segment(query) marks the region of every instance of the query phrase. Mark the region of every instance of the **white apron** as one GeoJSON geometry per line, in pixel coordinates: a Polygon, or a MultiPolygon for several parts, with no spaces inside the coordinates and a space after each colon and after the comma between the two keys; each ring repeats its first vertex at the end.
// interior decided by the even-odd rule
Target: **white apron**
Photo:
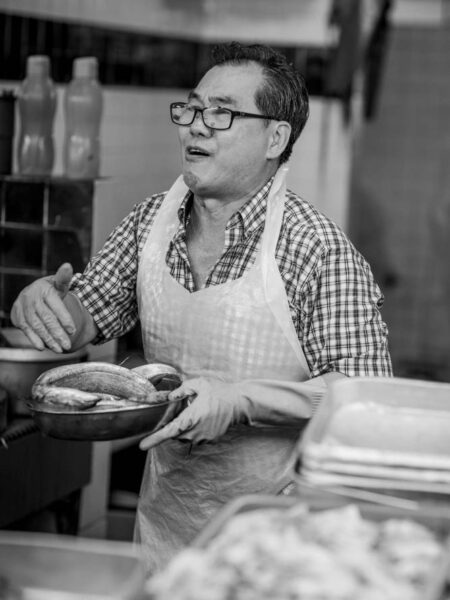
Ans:
{"type": "MultiPolygon", "coordinates": [[[[168,249],[179,223],[177,211],[188,189],[180,176],[169,191],[158,213],[142,255],[138,270],[137,291],[146,362],[168,363],[179,369],[185,379],[202,376],[233,382],[249,379],[270,379],[294,381],[304,381],[310,378],[310,372],[292,321],[284,285],[275,260],[275,252],[284,210],[286,167],[277,172],[269,194],[265,227],[255,262],[241,278],[190,293],[172,277],[165,261],[168,249]]],[[[233,426],[218,442],[194,446],[190,452],[190,445],[177,440],[170,440],[149,451],[143,477],[136,522],[136,540],[142,542],[142,550],[152,572],[162,567],[182,547],[188,544],[224,503],[237,496],[250,493],[277,493],[289,480],[286,469],[295,444],[300,434],[298,428],[257,427],[233,426]]]]}

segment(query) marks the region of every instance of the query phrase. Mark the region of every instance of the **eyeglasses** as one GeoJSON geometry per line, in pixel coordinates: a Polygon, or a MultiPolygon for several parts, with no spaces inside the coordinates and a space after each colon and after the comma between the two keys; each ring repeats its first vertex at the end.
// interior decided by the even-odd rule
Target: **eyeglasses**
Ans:
{"type": "Polygon", "coordinates": [[[196,117],[197,113],[200,113],[204,124],[209,128],[217,130],[226,130],[231,127],[235,117],[248,118],[252,118],[278,120],[277,117],[230,110],[226,108],[218,107],[197,108],[192,106],[185,102],[176,102],[170,104],[170,113],[172,122],[181,126],[188,126],[192,124],[196,117]]]}

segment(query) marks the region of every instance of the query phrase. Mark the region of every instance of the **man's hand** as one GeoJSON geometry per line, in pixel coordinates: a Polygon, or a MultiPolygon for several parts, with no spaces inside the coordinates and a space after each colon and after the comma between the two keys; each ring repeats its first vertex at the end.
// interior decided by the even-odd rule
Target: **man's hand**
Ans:
{"type": "Polygon", "coordinates": [[[226,383],[216,380],[204,378],[195,378],[184,382],[181,386],[169,394],[169,400],[184,399],[193,399],[192,401],[188,400],[188,405],[180,414],[158,431],[143,439],[140,443],[140,449],[145,450],[153,447],[170,438],[176,438],[196,444],[215,440],[222,436],[231,425],[247,420],[247,400],[241,396],[237,384],[231,383],[226,383]]]}
{"type": "Polygon", "coordinates": [[[46,346],[55,352],[60,353],[64,350],[70,350],[71,346],[70,336],[75,333],[75,324],[63,301],[68,292],[73,272],[72,266],[68,263],[64,263],[59,268],[54,276],[40,278],[22,290],[14,303],[11,313],[12,324],[23,330],[33,346],[40,350],[46,346]]]}

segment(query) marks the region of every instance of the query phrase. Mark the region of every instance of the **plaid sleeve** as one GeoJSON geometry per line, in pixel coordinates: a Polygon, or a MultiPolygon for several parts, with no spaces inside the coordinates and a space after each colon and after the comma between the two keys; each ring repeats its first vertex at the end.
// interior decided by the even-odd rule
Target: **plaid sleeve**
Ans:
{"type": "Polygon", "coordinates": [[[388,347],[388,331],[380,313],[384,298],[374,279],[369,266],[362,256],[339,230],[330,230],[328,235],[331,242],[323,250],[308,283],[303,316],[305,323],[304,349],[313,377],[331,371],[338,371],[350,376],[364,375],[387,376],[392,375],[392,367],[388,347]]]}
{"type": "Polygon", "coordinates": [[[103,342],[120,336],[131,330],[138,320],[138,311],[136,295],[136,285],[139,253],[146,239],[146,234],[164,195],[156,195],[148,200],[135,206],[131,213],[115,228],[106,241],[103,247],[89,262],[83,273],[77,273],[71,281],[71,291],[77,295],[82,303],[91,314],[99,330],[95,343],[103,342]]]}

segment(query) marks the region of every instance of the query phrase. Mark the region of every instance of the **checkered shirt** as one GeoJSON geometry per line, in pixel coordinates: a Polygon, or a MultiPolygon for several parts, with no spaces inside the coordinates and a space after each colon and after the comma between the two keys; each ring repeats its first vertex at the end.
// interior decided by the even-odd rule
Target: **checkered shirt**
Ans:
{"type": "MultiPolygon", "coordinates": [[[[292,319],[313,378],[333,370],[349,375],[393,375],[387,342],[387,329],[379,310],[383,303],[383,295],[374,280],[369,266],[338,226],[297,195],[288,190],[281,230],[276,249],[276,259],[286,291],[292,319]]],[[[156,215],[166,195],[161,192],[138,204],[110,235],[103,248],[88,264],[83,274],[76,274],[70,287],[92,315],[100,333],[95,341],[100,342],[121,336],[134,327],[138,320],[136,285],[139,260],[156,215]]],[[[264,226],[270,180],[257,194],[243,205],[229,220],[226,227],[224,252],[209,275],[205,286],[217,285],[241,277],[252,265],[257,254],[264,226]]],[[[166,253],[166,262],[173,277],[191,293],[195,290],[193,276],[189,266],[186,242],[186,231],[192,199],[190,191],[183,200],[178,212],[179,225],[166,253]]]]}

